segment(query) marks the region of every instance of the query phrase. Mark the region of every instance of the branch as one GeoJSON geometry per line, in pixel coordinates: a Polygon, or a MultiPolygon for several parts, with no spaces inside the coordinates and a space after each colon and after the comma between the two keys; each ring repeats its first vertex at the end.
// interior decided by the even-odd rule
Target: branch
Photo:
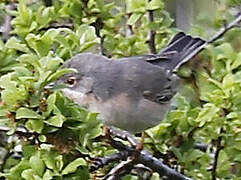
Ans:
{"type": "Polygon", "coordinates": [[[113,168],[104,178],[104,179],[109,180],[115,180],[119,179],[125,175],[129,173],[137,176],[139,178],[137,179],[147,180],[151,179],[152,174],[153,172],[150,168],[146,167],[141,164],[139,164],[135,165],[135,161],[131,160],[133,159],[129,159],[127,160],[122,162],[113,168]]]}
{"type": "Polygon", "coordinates": [[[207,45],[212,43],[223,36],[227,31],[233,28],[237,27],[237,26],[241,21],[241,12],[239,12],[235,19],[230,23],[226,25],[222,28],[209,40],[201,46],[198,48],[197,48],[184,59],[183,60],[181,64],[176,66],[177,67],[173,70],[176,71],[179,67],[179,66],[185,62],[187,62],[187,61],[195,56],[204,49],[207,45]]]}
{"type": "Polygon", "coordinates": [[[127,151],[122,151],[115,153],[105,157],[100,157],[96,159],[94,159],[93,164],[91,166],[90,171],[95,171],[99,169],[100,168],[104,167],[104,166],[109,164],[109,163],[127,159],[129,155],[129,152],[127,151]]]}
{"type": "MultiPolygon", "coordinates": [[[[147,167],[148,167],[159,174],[162,178],[164,176],[169,180],[191,180],[191,179],[176,171],[172,169],[166,165],[162,163],[162,161],[154,157],[149,153],[145,151],[141,151],[139,155],[139,156],[136,157],[136,159],[135,163],[138,164],[142,164],[147,167]]],[[[111,142],[112,147],[113,147],[119,150],[120,151],[127,151],[129,154],[129,156],[133,154],[133,153],[137,150],[133,148],[125,145],[122,143],[118,141],[116,141],[112,139],[111,142]]]]}
{"type": "MultiPolygon", "coordinates": [[[[155,54],[156,54],[155,40],[156,32],[150,29],[149,32],[149,38],[148,42],[150,53],[155,54]]],[[[148,13],[148,15],[149,23],[153,23],[154,21],[154,17],[153,10],[149,10],[148,13]]]]}
{"type": "Polygon", "coordinates": [[[208,43],[212,43],[223,36],[227,31],[233,28],[237,27],[237,26],[241,21],[241,12],[239,12],[235,19],[230,23],[226,25],[216,33],[213,37],[214,38],[212,38],[208,41],[206,42],[208,43]]]}
{"type": "Polygon", "coordinates": [[[197,149],[203,152],[206,152],[209,147],[209,146],[210,145],[201,143],[198,143],[194,144],[194,149],[197,149]]]}
{"type": "MultiPolygon", "coordinates": [[[[220,135],[218,138],[216,148],[217,148],[215,153],[213,166],[212,171],[212,180],[216,180],[216,172],[218,161],[219,154],[222,149],[223,149],[222,142],[222,136],[220,135]]],[[[220,133],[221,134],[223,133],[223,128],[221,128],[220,133]]]]}
{"type": "Polygon", "coordinates": [[[131,146],[135,148],[137,146],[141,143],[140,142],[136,140],[135,136],[130,133],[129,132],[124,130],[119,130],[121,129],[111,126],[109,127],[104,127],[110,130],[109,131],[110,135],[114,136],[115,137],[119,138],[123,140],[127,140],[131,145],[131,146]]]}
{"type": "Polygon", "coordinates": [[[94,26],[95,30],[96,36],[100,38],[100,45],[99,49],[100,48],[99,50],[101,55],[105,55],[104,40],[105,37],[100,35],[100,32],[103,27],[104,24],[101,18],[97,18],[95,22],[90,25],[94,26]]]}
{"type": "MultiPolygon", "coordinates": [[[[133,27],[132,25],[127,24],[126,35],[126,37],[128,37],[134,34],[133,27]]],[[[127,15],[127,21],[131,16],[133,14],[130,13],[128,14],[127,15]]]]}
{"type": "Polygon", "coordinates": [[[135,160],[134,162],[133,159],[129,158],[128,160],[124,161],[123,161],[113,168],[112,169],[104,178],[104,180],[118,180],[123,176],[129,173],[130,173],[133,168],[135,164],[135,160]]]}
{"type": "Polygon", "coordinates": [[[55,29],[62,28],[67,28],[73,30],[74,28],[74,24],[70,23],[60,23],[62,24],[58,23],[54,23],[50,25],[51,26],[41,28],[41,29],[38,30],[41,31],[46,31],[53,28],[55,29]]]}

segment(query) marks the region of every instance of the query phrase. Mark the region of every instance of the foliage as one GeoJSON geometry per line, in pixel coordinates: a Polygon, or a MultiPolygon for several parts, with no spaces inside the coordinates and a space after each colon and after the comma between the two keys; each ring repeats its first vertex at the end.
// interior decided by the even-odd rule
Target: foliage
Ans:
{"type": "MultiPolygon", "coordinates": [[[[104,54],[113,58],[148,53],[148,34],[150,30],[156,31],[156,48],[160,50],[177,29],[171,27],[173,21],[165,9],[165,1],[157,0],[137,0],[115,1],[111,2],[103,0],[64,0],[52,1],[52,6],[45,6],[44,1],[20,0],[16,5],[17,9],[5,12],[0,12],[0,16],[9,15],[14,17],[11,22],[13,27],[11,38],[5,42],[0,39],[0,81],[1,93],[0,116],[0,125],[11,129],[7,132],[8,138],[13,138],[12,143],[1,142],[2,149],[0,153],[6,152],[6,156],[2,157],[1,176],[10,180],[25,179],[29,180],[72,179],[91,179],[94,175],[89,172],[90,161],[88,161],[90,157],[104,156],[116,151],[96,138],[103,134],[100,120],[99,122],[97,114],[78,106],[62,95],[60,91],[50,92],[45,89],[46,85],[54,81],[64,74],[74,71],[73,69],[61,69],[61,64],[71,57],[80,52],[88,51],[97,52],[104,46],[104,54]],[[150,22],[146,14],[151,11],[155,12],[154,22],[150,22]],[[18,132],[18,127],[23,127],[27,132],[22,134],[18,132]],[[20,145],[22,149],[18,151],[16,147],[20,145]]],[[[240,179],[241,175],[240,121],[241,99],[241,71],[240,37],[241,31],[234,30],[211,47],[211,44],[197,59],[203,61],[196,64],[196,68],[191,71],[184,67],[180,73],[188,79],[194,78],[195,83],[185,86],[182,92],[175,98],[176,109],[172,110],[161,124],[147,131],[149,136],[145,140],[145,146],[156,154],[163,154],[167,157],[164,161],[172,167],[178,166],[184,174],[195,179],[211,179],[215,176],[221,179],[240,179]],[[208,144],[207,151],[202,151],[195,148],[196,143],[208,144]],[[216,160],[217,168],[212,170],[216,160]],[[217,153],[219,149],[218,158],[214,158],[217,153]]],[[[232,6],[240,5],[239,1],[224,1],[220,0],[217,13],[222,12],[232,6]]],[[[222,26],[222,20],[231,17],[229,11],[227,11],[221,20],[217,18],[210,24],[209,28],[222,26]]],[[[205,32],[204,28],[196,26],[194,32],[205,32]]],[[[9,2],[5,1],[0,3],[0,10],[4,8],[9,2]]],[[[135,179],[136,177],[129,175],[124,179],[135,179]]],[[[97,173],[106,173],[108,168],[97,173]]],[[[153,179],[158,179],[158,175],[153,175],[153,179]]],[[[0,17],[0,22],[4,21],[0,17]]]]}

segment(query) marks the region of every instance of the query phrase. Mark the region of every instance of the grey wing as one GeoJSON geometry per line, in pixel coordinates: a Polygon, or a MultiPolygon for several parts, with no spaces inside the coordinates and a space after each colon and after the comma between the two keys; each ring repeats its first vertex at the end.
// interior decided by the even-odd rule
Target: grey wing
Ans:
{"type": "MultiPolygon", "coordinates": [[[[113,65],[117,67],[118,71],[115,71],[120,73],[118,77],[117,75],[114,82],[113,81],[114,86],[112,90],[112,95],[116,95],[120,92],[126,92],[134,98],[140,96],[157,103],[164,103],[168,102],[173,96],[176,92],[179,80],[179,79],[176,75],[171,73],[165,69],[161,67],[153,65],[145,61],[140,61],[135,59],[129,60],[130,59],[125,60],[121,59],[123,60],[118,60],[114,61],[113,65]]],[[[114,72],[108,74],[114,74],[114,72]]],[[[110,69],[114,70],[115,68],[110,69]]]]}

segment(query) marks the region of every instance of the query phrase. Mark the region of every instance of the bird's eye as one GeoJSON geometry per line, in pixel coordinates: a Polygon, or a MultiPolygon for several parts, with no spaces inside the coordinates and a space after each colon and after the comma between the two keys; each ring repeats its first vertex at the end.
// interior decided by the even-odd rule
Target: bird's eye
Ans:
{"type": "Polygon", "coordinates": [[[165,103],[167,103],[171,100],[172,96],[170,95],[159,95],[157,96],[156,97],[156,101],[162,104],[165,103]]]}
{"type": "Polygon", "coordinates": [[[72,86],[76,84],[77,81],[75,77],[69,77],[66,81],[66,83],[72,86]]]}

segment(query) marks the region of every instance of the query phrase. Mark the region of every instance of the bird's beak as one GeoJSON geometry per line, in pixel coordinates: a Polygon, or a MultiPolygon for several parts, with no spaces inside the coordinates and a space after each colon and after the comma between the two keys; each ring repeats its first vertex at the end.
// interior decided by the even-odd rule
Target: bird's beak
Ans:
{"type": "Polygon", "coordinates": [[[45,89],[52,91],[60,90],[69,87],[67,85],[62,83],[63,84],[59,84],[55,82],[51,82],[53,83],[49,83],[49,84],[45,86],[45,89]]]}
{"type": "Polygon", "coordinates": [[[57,84],[54,82],[50,83],[44,87],[46,88],[44,89],[51,89],[57,84]]]}

